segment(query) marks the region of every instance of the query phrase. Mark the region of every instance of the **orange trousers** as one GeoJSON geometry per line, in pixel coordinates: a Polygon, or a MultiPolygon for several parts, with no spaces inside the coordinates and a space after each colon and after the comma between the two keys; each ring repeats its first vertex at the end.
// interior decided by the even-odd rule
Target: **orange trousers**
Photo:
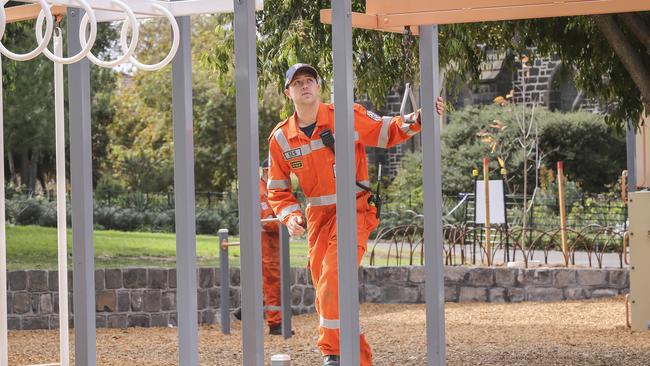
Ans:
{"type": "Polygon", "coordinates": [[[279,232],[262,232],[262,266],[263,288],[265,312],[265,316],[268,327],[276,326],[281,324],[281,313],[280,309],[281,303],[280,263],[279,232]]]}
{"type": "MultiPolygon", "coordinates": [[[[307,212],[309,251],[309,265],[314,285],[316,289],[316,299],[315,306],[320,318],[319,335],[317,345],[323,355],[340,355],[338,272],[338,250],[335,206],[325,206],[323,207],[308,207],[307,212]]],[[[357,200],[357,254],[359,264],[366,251],[368,237],[371,231],[377,226],[376,209],[367,203],[368,194],[364,193],[357,200]]],[[[360,336],[360,366],[372,366],[372,351],[362,332],[360,336]]]]}

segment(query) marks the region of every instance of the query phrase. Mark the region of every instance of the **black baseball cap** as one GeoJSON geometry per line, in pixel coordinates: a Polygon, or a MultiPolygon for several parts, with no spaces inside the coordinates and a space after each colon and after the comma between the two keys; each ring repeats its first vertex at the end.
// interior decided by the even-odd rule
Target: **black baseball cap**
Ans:
{"type": "Polygon", "coordinates": [[[312,76],[318,81],[318,73],[315,68],[308,64],[300,63],[296,63],[289,68],[286,72],[285,77],[285,89],[287,89],[289,85],[292,81],[297,72],[304,71],[308,73],[312,76]]]}

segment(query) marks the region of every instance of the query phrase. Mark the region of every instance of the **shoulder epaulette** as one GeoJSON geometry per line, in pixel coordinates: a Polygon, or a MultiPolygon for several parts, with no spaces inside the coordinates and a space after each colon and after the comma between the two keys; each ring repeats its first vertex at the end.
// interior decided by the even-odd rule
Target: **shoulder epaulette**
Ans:
{"type": "Polygon", "coordinates": [[[271,139],[274,135],[275,131],[276,131],[280,128],[288,123],[289,119],[289,118],[286,119],[280,122],[273,128],[268,137],[267,140],[268,141],[270,142],[271,139]]]}

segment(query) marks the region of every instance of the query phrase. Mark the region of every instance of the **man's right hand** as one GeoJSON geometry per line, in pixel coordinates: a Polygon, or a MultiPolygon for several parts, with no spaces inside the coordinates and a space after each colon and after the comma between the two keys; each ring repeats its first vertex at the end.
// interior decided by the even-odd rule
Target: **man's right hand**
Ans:
{"type": "Polygon", "coordinates": [[[289,234],[293,237],[298,237],[302,236],[305,232],[304,222],[304,218],[302,216],[298,215],[291,215],[287,222],[287,227],[289,234]]]}

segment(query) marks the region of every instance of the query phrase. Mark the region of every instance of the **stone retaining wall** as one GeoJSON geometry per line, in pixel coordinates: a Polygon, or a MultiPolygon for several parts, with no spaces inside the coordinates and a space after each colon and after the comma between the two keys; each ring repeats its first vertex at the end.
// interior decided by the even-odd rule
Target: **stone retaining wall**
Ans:
{"type": "MultiPolygon", "coordinates": [[[[625,269],[517,269],[473,267],[445,267],[445,300],[456,302],[478,301],[501,302],[574,300],[614,296],[627,293],[629,288],[629,272],[625,269]]],[[[95,274],[96,302],[96,319],[98,327],[163,326],[176,325],[176,269],[140,268],[96,270],[95,274]]],[[[8,324],[10,329],[58,329],[58,275],[56,271],[31,270],[8,272],[8,324]]],[[[382,303],[415,303],[424,302],[424,267],[367,267],[359,270],[360,301],[382,303]]],[[[200,323],[210,324],[218,321],[220,301],[220,286],[219,269],[202,268],[197,271],[198,287],[197,300],[200,323]]],[[[292,273],[292,308],[295,315],[314,311],[315,293],[308,270],[303,268],[293,268],[292,273]]],[[[239,268],[232,268],[230,274],[230,306],[236,308],[240,306],[239,268]]],[[[72,295],[70,291],[69,298],[71,315],[73,311],[72,295]]],[[[68,273],[69,285],[72,290],[72,274],[68,273]]]]}

